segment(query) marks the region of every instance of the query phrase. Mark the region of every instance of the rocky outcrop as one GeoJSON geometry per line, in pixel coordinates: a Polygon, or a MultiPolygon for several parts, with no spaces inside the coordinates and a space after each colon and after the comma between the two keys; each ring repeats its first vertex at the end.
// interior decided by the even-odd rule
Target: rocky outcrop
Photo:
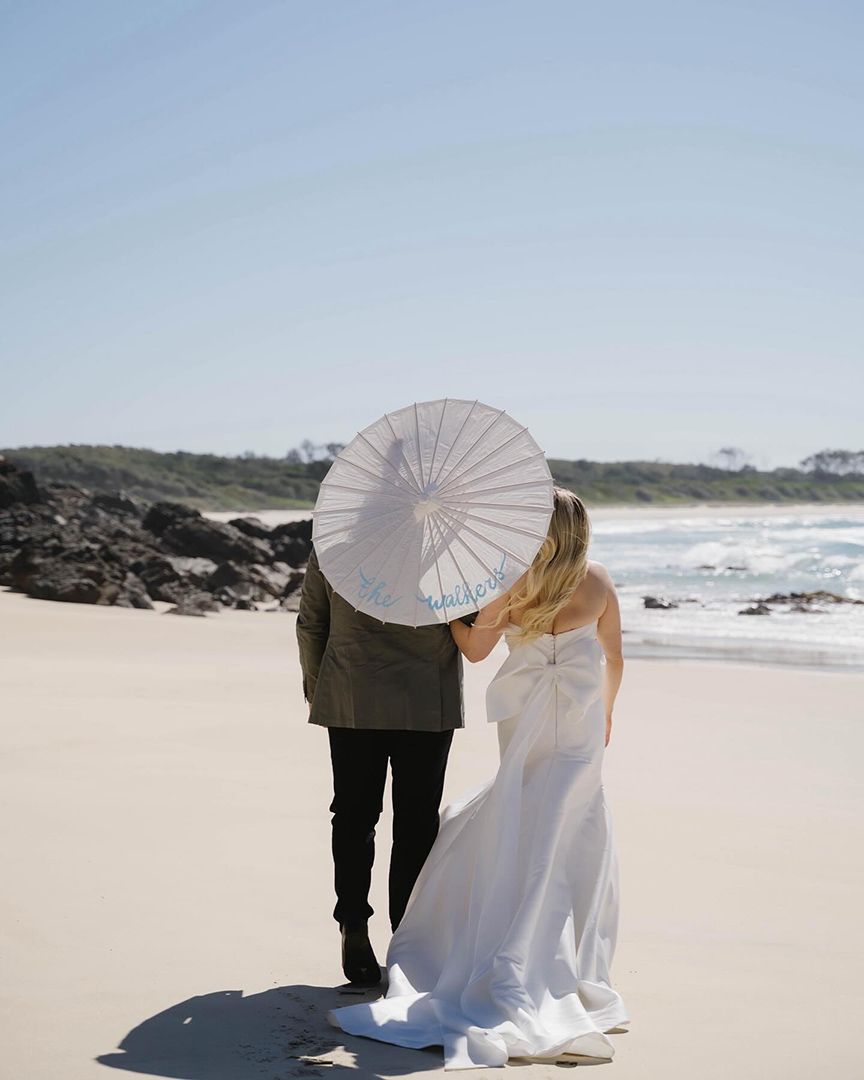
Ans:
{"type": "Polygon", "coordinates": [[[768,605],[777,604],[806,605],[816,603],[864,605],[864,600],[851,598],[825,590],[815,590],[803,592],[775,593],[756,602],[768,605]]]}
{"type": "Polygon", "coordinates": [[[256,517],[248,517],[232,519],[228,524],[248,536],[263,540],[272,540],[272,530],[256,517]]]}
{"type": "Polygon", "coordinates": [[[220,604],[206,593],[198,592],[188,594],[181,598],[175,607],[169,608],[164,614],[203,616],[210,612],[220,611],[220,604]]]}
{"type": "Polygon", "coordinates": [[[738,615],[767,615],[771,614],[771,609],[765,603],[758,602],[747,608],[739,610],[738,615]]]}
{"type": "Polygon", "coordinates": [[[838,605],[842,604],[857,605],[864,605],[864,600],[855,599],[825,590],[813,590],[804,592],[774,593],[769,596],[752,600],[750,607],[740,610],[737,614],[746,615],[769,615],[775,607],[785,607],[788,611],[796,613],[818,613],[828,611],[826,607],[813,605],[838,605]]]}
{"type": "Polygon", "coordinates": [[[19,470],[0,455],[0,509],[16,506],[22,506],[42,502],[42,495],[31,472],[19,470]]]}
{"type": "Polygon", "coordinates": [[[0,583],[39,599],[151,609],[156,601],[173,604],[172,613],[202,615],[226,606],[253,611],[261,605],[284,611],[300,589],[311,548],[311,520],[268,528],[255,518],[239,518],[228,524],[209,520],[193,508],[175,502],[144,503],[122,492],[96,494],[70,485],[37,485],[33,475],[0,458],[0,583]]]}

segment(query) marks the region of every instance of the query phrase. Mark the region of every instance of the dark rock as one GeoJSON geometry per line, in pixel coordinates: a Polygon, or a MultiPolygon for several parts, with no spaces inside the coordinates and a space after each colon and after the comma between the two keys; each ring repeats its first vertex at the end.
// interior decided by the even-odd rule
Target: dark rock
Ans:
{"type": "Polygon", "coordinates": [[[46,542],[42,544],[29,540],[14,556],[9,567],[10,584],[17,590],[33,595],[30,590],[39,579],[50,580],[53,584],[45,587],[54,589],[63,578],[89,578],[100,586],[108,577],[106,569],[98,560],[98,549],[93,545],[80,544],[76,547],[64,550],[56,543],[46,542]]]}
{"type": "Polygon", "coordinates": [[[0,455],[0,510],[16,505],[26,505],[42,502],[43,498],[32,472],[21,470],[11,462],[0,455]]]}
{"type": "Polygon", "coordinates": [[[291,612],[295,612],[299,611],[301,592],[298,590],[283,598],[279,605],[281,610],[291,612]]]}
{"type": "Polygon", "coordinates": [[[142,522],[143,528],[157,536],[161,536],[169,527],[191,520],[202,518],[200,512],[183,504],[163,501],[153,504],[146,513],[142,522]]]}
{"type": "Polygon", "coordinates": [[[134,561],[130,565],[131,570],[139,576],[149,594],[153,599],[176,603],[185,592],[200,591],[205,588],[209,577],[216,568],[216,563],[207,559],[191,557],[159,554],[149,554],[142,558],[134,561]]]}
{"type": "Polygon", "coordinates": [[[272,528],[270,534],[270,539],[274,541],[285,538],[300,539],[305,540],[311,547],[312,535],[312,518],[298,521],[281,523],[272,528]]]}
{"type": "Polygon", "coordinates": [[[724,568],[728,571],[745,571],[748,569],[746,566],[734,565],[729,565],[724,568]]]}
{"type": "Polygon", "coordinates": [[[775,593],[756,602],[766,604],[791,604],[795,603],[806,604],[821,602],[831,604],[841,604],[864,605],[864,600],[855,599],[824,590],[815,590],[804,592],[775,593]]]}
{"type": "Polygon", "coordinates": [[[771,613],[771,609],[765,604],[760,602],[748,608],[742,609],[738,611],[738,615],[768,615],[771,613]]]}
{"type": "Polygon", "coordinates": [[[302,572],[294,571],[284,563],[277,563],[271,566],[261,564],[243,565],[228,561],[219,565],[208,578],[204,587],[218,596],[226,590],[230,590],[233,596],[265,601],[269,599],[281,597],[299,572],[302,581],[302,572]]]}
{"type": "Polygon", "coordinates": [[[127,573],[123,582],[110,582],[102,587],[98,603],[104,605],[110,605],[122,607],[153,610],[153,605],[145,589],[142,581],[133,574],[127,573]]]}
{"type": "Polygon", "coordinates": [[[205,593],[190,593],[182,598],[175,607],[168,609],[165,614],[197,616],[204,616],[210,612],[220,611],[220,606],[212,597],[205,593]]]}
{"type": "Polygon", "coordinates": [[[11,576],[11,566],[19,551],[31,541],[41,540],[52,536],[58,532],[57,525],[50,514],[41,515],[28,507],[17,505],[0,511],[0,584],[7,585],[13,584],[11,576]]]}
{"type": "Polygon", "coordinates": [[[67,573],[47,572],[35,577],[30,581],[26,590],[27,594],[33,598],[63,602],[94,604],[99,601],[102,590],[100,583],[89,577],[83,576],[76,568],[67,573]]]}
{"type": "Polygon", "coordinates": [[[219,562],[230,560],[241,562],[268,562],[273,560],[273,552],[266,542],[246,536],[231,526],[199,516],[178,521],[166,528],[161,535],[162,544],[165,548],[178,554],[204,557],[219,562]]]}
{"type": "Polygon", "coordinates": [[[307,564],[312,548],[311,541],[307,541],[299,537],[284,537],[273,542],[273,556],[275,560],[286,563],[294,569],[307,564]]]}
{"type": "Polygon", "coordinates": [[[271,529],[262,522],[257,517],[244,517],[231,520],[227,523],[246,535],[257,539],[268,540],[272,539],[271,529]]]}
{"type": "Polygon", "coordinates": [[[293,569],[284,562],[275,562],[272,566],[257,565],[250,567],[251,580],[255,583],[261,594],[258,599],[264,599],[268,596],[275,598],[281,597],[295,588],[297,579],[301,582],[306,573],[293,569]]]}
{"type": "Polygon", "coordinates": [[[304,576],[298,567],[307,561],[311,545],[311,521],[287,523],[279,528],[276,546],[282,548],[281,558],[270,543],[272,533],[258,518],[237,518],[234,525],[211,521],[190,506],[164,500],[151,506],[121,491],[95,494],[72,484],[52,483],[37,487],[33,478],[0,458],[0,584],[9,585],[34,597],[147,609],[156,600],[174,604],[180,614],[219,610],[219,601],[251,611],[259,603],[280,602],[298,592],[304,576]]]}
{"type": "Polygon", "coordinates": [[[240,583],[248,581],[248,569],[229,560],[216,565],[207,580],[206,587],[209,591],[214,592],[226,587],[232,588],[240,583]]]}
{"type": "Polygon", "coordinates": [[[651,609],[670,610],[678,607],[678,603],[676,602],[652,596],[643,596],[643,604],[645,608],[651,609]]]}
{"type": "Polygon", "coordinates": [[[153,608],[143,581],[120,564],[116,565],[100,557],[100,550],[94,545],[83,545],[59,552],[47,545],[41,549],[30,542],[15,555],[9,568],[9,578],[13,587],[35,598],[140,608],[153,608]]]}
{"type": "Polygon", "coordinates": [[[218,564],[211,559],[200,557],[168,555],[167,557],[177,574],[184,580],[206,589],[206,583],[216,569],[218,564]]]}
{"type": "Polygon", "coordinates": [[[233,607],[240,598],[239,594],[232,588],[227,586],[212,593],[213,598],[220,604],[225,607],[233,607]]]}
{"type": "MultiPolygon", "coordinates": [[[[44,508],[56,524],[71,525],[71,532],[81,532],[80,523],[84,516],[97,516],[104,520],[104,512],[92,505],[92,492],[70,485],[50,483],[41,486],[45,501],[44,508]]],[[[33,509],[41,510],[37,505],[33,509]]]]}
{"type": "Polygon", "coordinates": [[[133,562],[131,569],[136,573],[143,584],[147,592],[153,599],[176,603],[178,599],[176,592],[173,587],[180,581],[180,575],[169,557],[159,554],[152,554],[144,558],[133,562]]]}
{"type": "Polygon", "coordinates": [[[283,597],[288,597],[299,591],[302,587],[306,572],[294,570],[291,574],[286,584],[282,594],[283,597]]]}
{"type": "Polygon", "coordinates": [[[115,493],[98,493],[93,496],[92,502],[94,506],[109,512],[141,516],[141,507],[129,496],[123,490],[115,493]]]}
{"type": "Polygon", "coordinates": [[[712,564],[700,564],[696,569],[705,570],[716,570],[716,566],[712,564]]]}
{"type": "Polygon", "coordinates": [[[235,610],[257,611],[257,607],[254,601],[244,598],[239,598],[234,605],[235,610]]]}

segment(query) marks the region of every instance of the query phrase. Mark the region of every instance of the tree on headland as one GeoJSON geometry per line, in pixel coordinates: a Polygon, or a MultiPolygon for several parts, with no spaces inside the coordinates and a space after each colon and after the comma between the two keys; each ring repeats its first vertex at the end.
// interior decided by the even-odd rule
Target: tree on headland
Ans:
{"type": "Polygon", "coordinates": [[[344,447],[344,443],[330,442],[323,444],[316,444],[308,438],[302,441],[299,447],[289,450],[285,458],[295,464],[308,464],[324,461],[331,463],[344,447]]]}
{"type": "Polygon", "coordinates": [[[286,460],[303,468],[308,476],[319,481],[325,476],[337,455],[344,449],[344,444],[337,442],[329,442],[325,444],[316,444],[307,438],[302,441],[299,447],[288,451],[286,455],[286,460]]]}
{"type": "Polygon", "coordinates": [[[317,454],[318,448],[312,441],[307,438],[302,441],[299,448],[303,461],[307,463],[315,460],[317,454]]]}
{"type": "Polygon", "coordinates": [[[741,448],[732,446],[721,447],[715,454],[714,457],[717,462],[719,467],[731,471],[740,471],[749,465],[752,460],[751,455],[741,448]]]}
{"type": "Polygon", "coordinates": [[[803,471],[835,476],[856,475],[864,475],[864,451],[831,450],[825,449],[807,457],[800,462],[800,467],[803,471]]]}

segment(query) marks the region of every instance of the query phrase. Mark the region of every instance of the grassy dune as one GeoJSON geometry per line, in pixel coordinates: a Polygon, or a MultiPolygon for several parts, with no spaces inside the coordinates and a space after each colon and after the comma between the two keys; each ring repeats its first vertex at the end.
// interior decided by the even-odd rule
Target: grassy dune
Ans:
{"type": "MultiPolygon", "coordinates": [[[[21,467],[34,471],[39,482],[62,482],[100,491],[123,490],[145,500],[169,499],[183,502],[201,509],[261,509],[312,506],[329,463],[324,459],[305,463],[261,456],[230,457],[179,451],[170,453],[120,446],[71,445],[7,449],[0,452],[21,467]]],[[[607,463],[550,459],[549,464],[556,481],[579,492],[590,505],[633,504],[668,505],[704,502],[777,503],[864,501],[864,474],[842,475],[789,468],[761,471],[749,467],[734,471],[705,465],[631,461],[607,463]]]]}

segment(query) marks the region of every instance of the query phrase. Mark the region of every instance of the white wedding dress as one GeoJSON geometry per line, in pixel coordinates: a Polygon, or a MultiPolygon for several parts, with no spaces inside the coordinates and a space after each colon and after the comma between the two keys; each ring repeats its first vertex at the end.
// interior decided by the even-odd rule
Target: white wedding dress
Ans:
{"type": "Polygon", "coordinates": [[[511,623],[504,635],[511,651],[487,689],[487,719],[498,724],[501,760],[495,779],[443,811],[439,833],[387,953],[389,985],[386,997],[333,1010],[329,1018],[347,1032],[413,1048],[443,1045],[446,1069],[502,1066],[512,1057],[554,1057],[567,1053],[610,1059],[615,1049],[606,1032],[629,1022],[623,1001],[609,983],[618,923],[618,871],[611,819],[601,782],[606,723],[601,695],[604,662],[594,623],[520,643],[520,629],[511,623]]]}

